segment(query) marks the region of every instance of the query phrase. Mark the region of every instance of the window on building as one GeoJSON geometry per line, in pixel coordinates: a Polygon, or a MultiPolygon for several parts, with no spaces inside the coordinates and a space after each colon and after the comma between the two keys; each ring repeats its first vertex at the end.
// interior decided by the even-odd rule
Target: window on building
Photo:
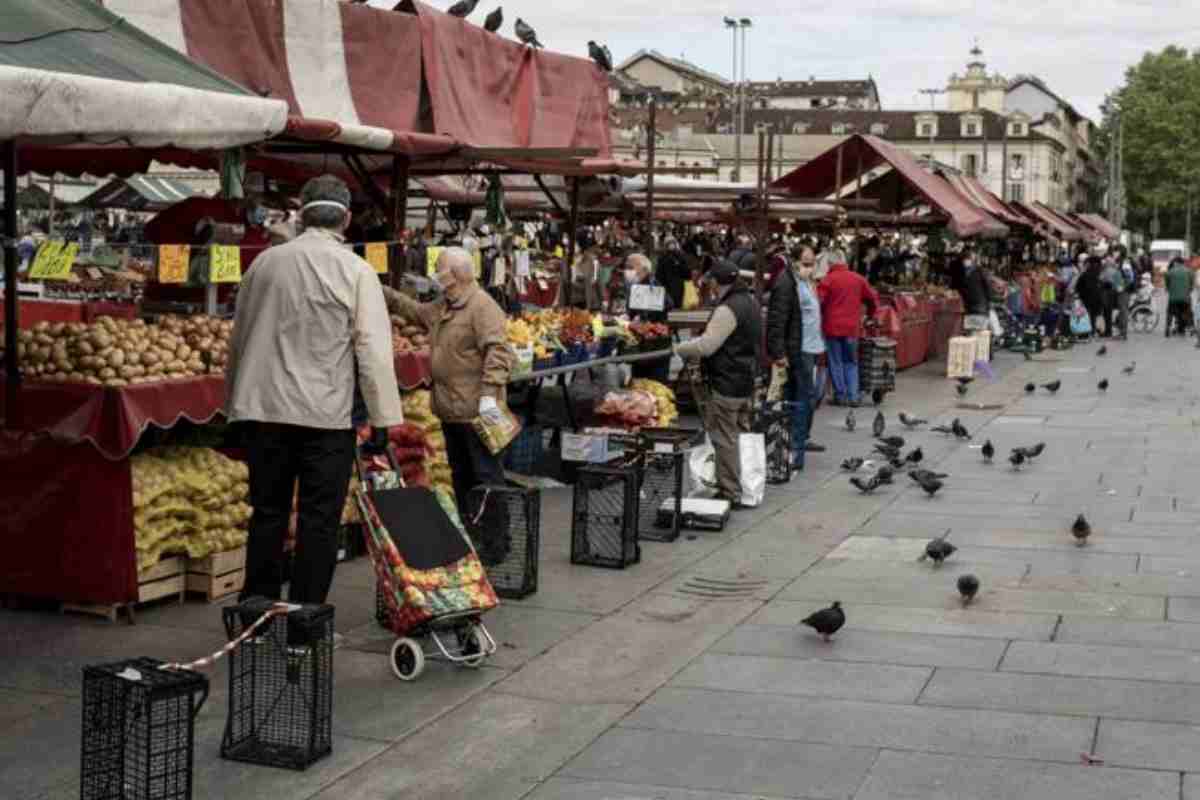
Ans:
{"type": "Polygon", "coordinates": [[[1025,187],[1023,183],[1012,183],[1008,185],[1008,201],[1024,202],[1025,198],[1025,187]]]}
{"type": "Polygon", "coordinates": [[[820,98],[814,98],[810,100],[810,108],[818,109],[822,107],[822,103],[820,98]]]}
{"type": "Polygon", "coordinates": [[[1023,123],[1012,123],[1010,130],[1010,135],[1015,136],[1025,136],[1025,127],[1023,123]]]}
{"type": "Polygon", "coordinates": [[[978,125],[975,123],[968,123],[966,126],[966,135],[973,137],[978,135],[978,125]]]}
{"type": "Polygon", "coordinates": [[[976,154],[966,154],[962,156],[962,171],[969,177],[977,177],[978,157],[976,154]]]}
{"type": "Polygon", "coordinates": [[[1010,180],[1024,180],[1025,164],[1025,158],[1023,154],[1012,154],[1010,157],[1010,180]]]}
{"type": "Polygon", "coordinates": [[[934,136],[933,125],[930,123],[922,123],[920,126],[920,135],[924,137],[934,136]]]}
{"type": "Polygon", "coordinates": [[[831,133],[834,135],[842,135],[846,133],[846,127],[845,123],[835,123],[831,125],[831,133]]]}
{"type": "Polygon", "coordinates": [[[888,128],[888,124],[880,122],[875,122],[870,127],[870,134],[878,136],[882,136],[886,135],[888,128]]]}

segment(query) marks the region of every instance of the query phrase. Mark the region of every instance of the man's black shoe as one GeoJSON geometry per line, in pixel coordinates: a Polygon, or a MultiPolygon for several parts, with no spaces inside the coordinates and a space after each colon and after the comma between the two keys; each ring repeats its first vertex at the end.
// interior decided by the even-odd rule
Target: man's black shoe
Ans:
{"type": "Polygon", "coordinates": [[[821,453],[826,451],[826,447],[822,445],[817,443],[810,442],[806,444],[805,449],[806,452],[821,453]]]}

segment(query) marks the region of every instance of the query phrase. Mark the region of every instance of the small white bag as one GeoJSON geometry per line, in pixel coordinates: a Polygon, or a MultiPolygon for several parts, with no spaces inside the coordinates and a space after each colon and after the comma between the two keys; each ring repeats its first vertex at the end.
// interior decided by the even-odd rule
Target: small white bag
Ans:
{"type": "Polygon", "coordinates": [[[739,474],[741,486],[741,505],[757,508],[763,501],[765,496],[767,470],[765,438],[762,433],[744,433],[739,435],[738,443],[739,449],[739,474]]]}

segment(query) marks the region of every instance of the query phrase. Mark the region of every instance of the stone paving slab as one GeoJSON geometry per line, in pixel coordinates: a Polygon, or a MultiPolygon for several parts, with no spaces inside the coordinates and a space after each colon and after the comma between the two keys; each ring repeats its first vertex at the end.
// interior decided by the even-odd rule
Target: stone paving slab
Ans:
{"type": "Polygon", "coordinates": [[[1200,651],[1200,625],[1186,623],[1113,620],[1071,616],[1065,616],[1056,636],[1056,641],[1089,644],[1102,644],[1116,646],[1200,651]]]}
{"type": "MultiPolygon", "coordinates": [[[[827,557],[807,570],[803,577],[808,578],[859,581],[887,581],[928,580],[933,574],[943,579],[957,579],[960,575],[969,573],[989,582],[1020,580],[1028,573],[1028,565],[1019,561],[993,562],[960,560],[956,555],[935,568],[929,560],[918,561],[916,556],[909,559],[894,561],[878,559],[855,559],[827,557]]],[[[911,540],[896,540],[904,541],[911,547],[911,540]]]]}
{"type": "MultiPolygon", "coordinates": [[[[1020,639],[1048,641],[1055,628],[1059,616],[1051,614],[1023,614],[1011,612],[992,612],[973,607],[947,609],[919,608],[843,603],[843,607],[856,630],[1004,639],[1020,639]]],[[[812,610],[811,602],[776,600],[769,603],[748,620],[748,624],[761,625],[794,626],[812,610]]]]}
{"type": "Polygon", "coordinates": [[[1168,620],[1172,621],[1200,623],[1200,597],[1191,596],[1187,597],[1179,597],[1171,596],[1168,601],[1168,620]]]}
{"type": "Polygon", "coordinates": [[[1107,765],[1183,771],[1196,768],[1200,761],[1200,727],[1190,725],[1101,719],[1095,754],[1105,759],[1107,765]]]}
{"type": "MultiPolygon", "coordinates": [[[[1073,548],[1063,551],[1004,548],[972,545],[969,551],[957,553],[954,557],[973,562],[992,564],[1018,564],[1029,567],[1032,574],[1134,575],[1138,570],[1139,554],[1123,554],[1101,553],[1089,548],[1073,548]]],[[[848,538],[825,559],[897,561],[910,561],[915,563],[928,540],[915,537],[900,537],[894,538],[855,535],[848,538]]]]}
{"type": "Polygon", "coordinates": [[[1133,800],[1176,800],[1179,795],[1179,777],[1177,773],[1064,765],[1005,759],[972,758],[884,751],[853,800],[1133,800]]]}
{"type": "Polygon", "coordinates": [[[914,703],[932,673],[931,668],[837,662],[814,660],[798,662],[794,659],[706,654],[681,671],[671,682],[672,687],[731,692],[761,693],[897,703],[914,703]]]}
{"type": "Polygon", "coordinates": [[[921,695],[920,704],[924,705],[1023,712],[1183,723],[1200,723],[1200,686],[1183,684],[945,669],[938,669],[921,695]]]}
{"type": "MultiPolygon", "coordinates": [[[[862,631],[849,627],[838,633],[831,642],[825,642],[809,628],[800,625],[788,631],[776,626],[742,625],[711,648],[712,652],[734,655],[750,655],[918,666],[948,666],[984,669],[995,669],[1006,646],[1005,642],[975,638],[888,632],[862,631]]],[[[809,609],[816,610],[820,604],[815,604],[809,609]]]]}
{"type": "Polygon", "coordinates": [[[1012,642],[1012,644],[999,668],[1005,671],[1149,680],[1185,683],[1200,683],[1200,657],[1188,651],[1059,643],[1012,642]]]}
{"type": "Polygon", "coordinates": [[[1146,555],[1141,557],[1138,564],[1138,572],[1147,574],[1172,576],[1196,580],[1200,580],[1200,558],[1194,558],[1188,559],[1154,555],[1146,555]]]}
{"type": "Polygon", "coordinates": [[[762,794],[752,795],[672,788],[660,786],[640,785],[602,781],[589,781],[567,778],[553,778],[544,783],[522,800],[795,800],[796,795],[769,797],[762,794]]]}
{"type": "Polygon", "coordinates": [[[669,688],[659,692],[621,722],[622,727],[730,736],[827,743],[838,746],[873,747],[966,755],[979,755],[1077,763],[1080,751],[1089,749],[1095,728],[1095,719],[968,709],[964,710],[773,695],[669,688]]]}
{"type": "Polygon", "coordinates": [[[425,800],[460,800],[473,797],[494,800],[518,800],[627,712],[629,706],[609,705],[561,704],[493,693],[485,698],[439,720],[383,752],[358,769],[314,796],[312,800],[397,800],[404,797],[425,800]]]}
{"type": "Polygon", "coordinates": [[[1036,590],[1144,595],[1162,597],[1166,596],[1189,597],[1200,595],[1200,580],[1171,576],[1138,574],[1125,576],[1029,575],[1019,581],[1019,588],[1036,590]]]}
{"type": "Polygon", "coordinates": [[[70,703],[72,699],[66,695],[8,689],[0,689],[0,727],[4,727],[28,717],[62,714],[61,706],[70,703]]]}
{"type": "Polygon", "coordinates": [[[563,776],[601,781],[617,776],[631,783],[709,791],[749,793],[753,797],[768,795],[819,800],[844,800],[854,793],[878,754],[873,748],[840,747],[818,744],[619,728],[607,733],[561,770],[563,776]]]}

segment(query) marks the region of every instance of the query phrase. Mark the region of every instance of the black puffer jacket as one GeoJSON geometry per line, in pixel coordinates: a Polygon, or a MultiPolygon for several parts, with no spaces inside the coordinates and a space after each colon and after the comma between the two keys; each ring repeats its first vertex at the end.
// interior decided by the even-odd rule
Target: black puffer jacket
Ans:
{"type": "Polygon", "coordinates": [[[786,358],[789,363],[798,362],[803,351],[803,331],[802,316],[795,274],[790,268],[780,273],[770,296],[767,316],[765,349],[771,362],[786,358]]]}

